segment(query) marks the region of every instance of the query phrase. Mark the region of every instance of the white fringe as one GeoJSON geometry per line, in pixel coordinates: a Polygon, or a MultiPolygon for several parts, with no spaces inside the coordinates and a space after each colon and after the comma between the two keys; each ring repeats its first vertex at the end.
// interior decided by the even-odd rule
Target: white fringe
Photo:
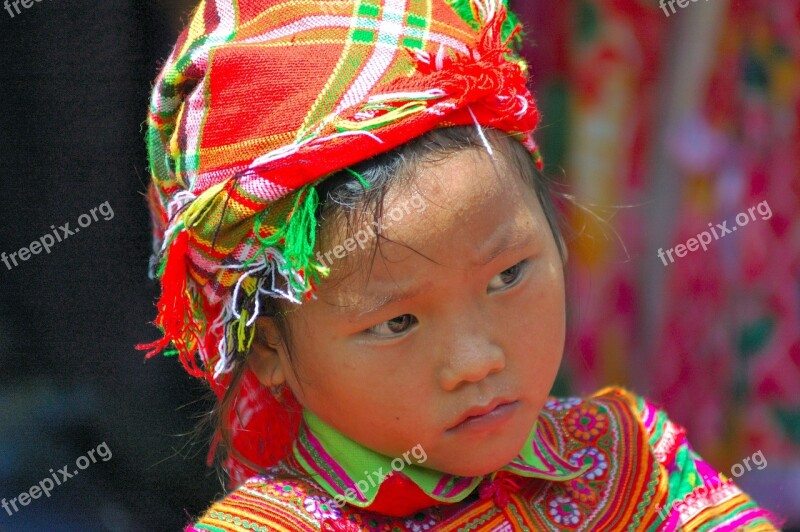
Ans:
{"type": "Polygon", "coordinates": [[[471,116],[476,127],[482,142],[490,156],[494,157],[494,152],[487,138],[484,133],[483,129],[479,123],[471,108],[471,106],[467,106],[467,110],[468,110],[471,116]]]}
{"type": "Polygon", "coordinates": [[[426,100],[442,98],[447,95],[442,89],[431,89],[421,92],[404,92],[390,93],[372,96],[368,101],[368,103],[378,103],[391,101],[408,100],[426,100]]]}
{"type": "MultiPolygon", "coordinates": [[[[225,333],[225,328],[241,319],[244,301],[239,302],[239,296],[243,282],[249,277],[266,271],[267,275],[260,275],[257,283],[254,312],[248,319],[246,326],[252,327],[260,314],[260,299],[257,295],[263,295],[285,299],[295,304],[301,304],[301,293],[292,289],[289,280],[291,276],[296,282],[301,283],[303,279],[299,272],[293,270],[286,272],[280,269],[288,262],[280,251],[275,248],[267,248],[261,251],[261,257],[248,270],[244,271],[237,281],[231,296],[224,302],[222,312],[212,325],[210,329],[219,333],[220,339],[217,347],[219,358],[214,368],[214,379],[218,380],[224,374],[228,373],[232,370],[233,360],[229,355],[228,337],[225,333]],[[277,286],[278,275],[283,278],[287,287],[284,291],[277,286]],[[263,286],[270,280],[270,288],[263,286]]],[[[226,269],[235,270],[240,269],[242,265],[220,265],[219,270],[226,269]]],[[[205,353],[207,361],[209,353],[205,353]]]]}

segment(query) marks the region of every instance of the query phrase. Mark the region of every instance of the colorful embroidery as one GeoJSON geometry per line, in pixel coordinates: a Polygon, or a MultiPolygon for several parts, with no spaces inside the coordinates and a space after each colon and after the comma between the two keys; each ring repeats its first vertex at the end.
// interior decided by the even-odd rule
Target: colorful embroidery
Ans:
{"type": "Polygon", "coordinates": [[[576,528],[583,520],[580,510],[570,497],[562,495],[557,495],[550,498],[547,503],[548,509],[548,516],[551,522],[558,528],[576,528]]]}
{"type": "Polygon", "coordinates": [[[436,505],[406,517],[394,518],[347,505],[342,508],[330,506],[334,493],[328,493],[319,484],[310,481],[302,465],[291,458],[259,477],[255,477],[209,510],[188,532],[206,531],[227,532],[256,530],[404,532],[437,531],[640,530],[661,531],[681,529],[723,532],[745,527],[749,530],[777,530],[773,518],[745,495],[731,482],[715,472],[693,452],[684,439],[671,436],[683,432],[662,413],[644,400],[620,389],[607,389],[584,401],[573,399],[550,401],[536,424],[541,443],[563,463],[581,464],[582,474],[562,470],[558,479],[520,477],[507,466],[503,474],[486,478],[461,501],[436,505]],[[589,443],[581,435],[587,426],[594,426],[601,413],[606,427],[589,443]],[[576,416],[591,423],[574,423],[576,416]],[[657,457],[671,457],[666,463],[657,457]]]}
{"type": "Polygon", "coordinates": [[[607,416],[601,408],[584,406],[579,406],[570,410],[566,418],[567,427],[570,434],[577,439],[587,442],[592,442],[604,434],[608,427],[608,423],[607,416]]]}

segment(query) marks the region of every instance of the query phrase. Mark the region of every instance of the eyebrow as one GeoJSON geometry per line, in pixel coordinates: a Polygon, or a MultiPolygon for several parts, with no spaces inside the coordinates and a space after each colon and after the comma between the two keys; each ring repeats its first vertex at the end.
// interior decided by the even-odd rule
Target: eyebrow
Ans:
{"type": "Polygon", "coordinates": [[[487,265],[500,255],[509,249],[519,247],[531,241],[534,235],[532,231],[517,231],[512,233],[504,232],[495,245],[490,250],[485,259],[473,261],[471,265],[475,267],[482,267],[487,265]]]}
{"type": "Polygon", "coordinates": [[[368,308],[361,310],[357,307],[352,307],[353,312],[351,321],[359,320],[375,313],[385,307],[392,304],[408,300],[413,298],[423,291],[423,288],[418,287],[410,290],[392,293],[388,295],[381,296],[369,302],[368,308]]]}
{"type": "MultiPolygon", "coordinates": [[[[350,321],[360,320],[374,313],[391,304],[405,301],[415,297],[425,290],[428,286],[424,285],[406,290],[403,290],[369,300],[367,308],[360,310],[358,306],[354,305],[343,313],[352,315],[350,321]]],[[[489,264],[500,255],[509,249],[518,247],[531,241],[534,235],[529,231],[524,232],[504,233],[495,246],[491,248],[489,253],[485,259],[474,261],[470,264],[475,267],[483,267],[489,264]]]]}

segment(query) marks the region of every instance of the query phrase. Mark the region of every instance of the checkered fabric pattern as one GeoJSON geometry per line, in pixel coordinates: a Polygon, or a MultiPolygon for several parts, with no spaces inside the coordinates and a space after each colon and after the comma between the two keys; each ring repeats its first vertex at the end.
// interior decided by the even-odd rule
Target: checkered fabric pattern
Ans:
{"type": "Polygon", "coordinates": [[[161,279],[162,290],[156,323],[164,333],[161,340],[141,347],[155,353],[177,354],[190,374],[206,378],[221,396],[234,355],[247,351],[252,341],[260,294],[299,302],[313,296],[314,288],[330,271],[315,261],[317,185],[325,176],[397,147],[437,127],[474,124],[503,130],[523,142],[539,162],[532,134],[540,117],[527,85],[527,67],[512,47],[520,26],[501,0],[206,0],[201,2],[157,78],[150,103],[147,139],[152,177],[149,198],[154,224],[153,275],[161,279]]]}

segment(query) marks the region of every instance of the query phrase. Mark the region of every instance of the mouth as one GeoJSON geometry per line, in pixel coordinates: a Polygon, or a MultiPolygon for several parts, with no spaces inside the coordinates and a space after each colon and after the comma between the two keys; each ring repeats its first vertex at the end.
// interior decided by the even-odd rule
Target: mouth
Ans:
{"type": "Polygon", "coordinates": [[[506,399],[496,399],[485,406],[479,406],[471,408],[459,417],[457,421],[448,428],[447,432],[476,431],[481,432],[495,429],[509,420],[516,412],[519,406],[519,400],[514,401],[506,399]]]}

